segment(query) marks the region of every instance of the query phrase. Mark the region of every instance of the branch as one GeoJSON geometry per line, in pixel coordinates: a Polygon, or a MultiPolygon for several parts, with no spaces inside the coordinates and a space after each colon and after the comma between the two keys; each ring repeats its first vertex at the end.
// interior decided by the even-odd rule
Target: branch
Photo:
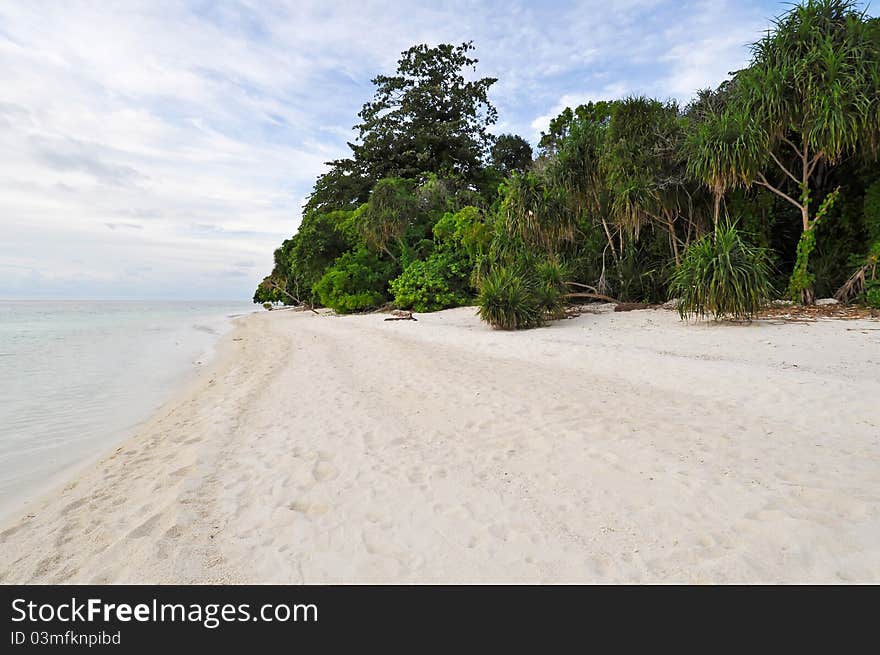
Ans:
{"type": "Polygon", "coordinates": [[[803,211],[803,206],[788,195],[771,185],[766,179],[763,173],[759,173],[759,180],[756,180],[756,183],[767,188],[771,191],[782,197],[803,211]]]}
{"type": "Polygon", "coordinates": [[[595,293],[577,292],[579,293],[573,293],[565,294],[564,298],[588,298],[600,300],[603,300],[607,302],[619,304],[621,301],[618,300],[606,295],[602,294],[595,293]]]}
{"type": "Polygon", "coordinates": [[[597,289],[592,286],[572,281],[568,281],[563,284],[578,287],[591,290],[594,293],[598,293],[597,289]]]}
{"type": "Polygon", "coordinates": [[[807,173],[808,177],[811,177],[813,173],[815,168],[818,164],[824,154],[824,151],[819,151],[813,158],[808,165],[808,171],[807,173]]]}
{"type": "Polygon", "coordinates": [[[302,305],[306,306],[309,310],[316,314],[319,314],[311,305],[303,302],[288,292],[285,289],[270,281],[267,281],[270,287],[284,294],[294,301],[298,305],[302,305]]]}
{"type": "Polygon", "coordinates": [[[800,185],[801,181],[796,178],[782,163],[770,149],[769,153],[770,155],[776,163],[782,170],[785,173],[797,184],[800,185]]]}
{"type": "Polygon", "coordinates": [[[792,142],[788,138],[784,137],[780,137],[782,141],[789,145],[793,149],[795,153],[800,159],[804,159],[803,155],[799,148],[792,142]]]}

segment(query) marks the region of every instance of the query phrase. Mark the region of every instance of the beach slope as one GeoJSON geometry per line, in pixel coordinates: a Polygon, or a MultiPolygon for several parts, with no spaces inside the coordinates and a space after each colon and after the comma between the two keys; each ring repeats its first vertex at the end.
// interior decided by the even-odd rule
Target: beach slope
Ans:
{"type": "Polygon", "coordinates": [[[479,322],[472,307],[418,316],[418,321],[385,322],[382,315],[344,317],[289,311],[260,313],[240,319],[192,387],[161,410],[134,438],[0,528],[0,582],[71,583],[804,582],[880,582],[880,323],[867,321],[759,322],[748,325],[684,324],[673,311],[593,312],[534,331],[511,333],[492,331],[479,322]]]}

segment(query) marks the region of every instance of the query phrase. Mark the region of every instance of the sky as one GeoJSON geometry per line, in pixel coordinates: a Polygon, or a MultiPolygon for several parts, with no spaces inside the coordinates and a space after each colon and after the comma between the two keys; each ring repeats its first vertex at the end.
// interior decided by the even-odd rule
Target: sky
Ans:
{"type": "Polygon", "coordinates": [[[372,97],[371,77],[394,72],[399,54],[413,44],[475,42],[479,75],[499,78],[489,94],[500,115],[493,133],[518,133],[534,143],[560,109],[587,101],[641,94],[687,102],[697,89],[716,85],[749,61],[749,46],[787,5],[763,0],[644,0],[399,2],[282,0],[118,0],[0,0],[0,298],[250,299],[259,280],[272,268],[272,251],[298,228],[303,204],[326,161],[346,156],[360,106],[372,97]]]}

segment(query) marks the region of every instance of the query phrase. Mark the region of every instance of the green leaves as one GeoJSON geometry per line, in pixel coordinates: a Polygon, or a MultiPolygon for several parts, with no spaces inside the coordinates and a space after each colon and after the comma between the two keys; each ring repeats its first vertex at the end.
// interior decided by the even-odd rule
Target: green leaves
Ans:
{"type": "Polygon", "coordinates": [[[436,252],[425,260],[417,260],[411,263],[400,276],[390,282],[390,286],[395,305],[402,309],[412,309],[418,312],[431,312],[466,304],[472,299],[468,283],[472,267],[451,252],[436,252]]]}
{"type": "Polygon", "coordinates": [[[527,245],[536,247],[547,253],[556,253],[563,244],[572,240],[576,230],[576,215],[569,202],[565,190],[555,185],[545,177],[530,172],[523,174],[514,174],[500,189],[502,199],[500,212],[503,218],[503,229],[508,235],[515,236],[527,245]]]}
{"type": "Polygon", "coordinates": [[[528,256],[513,264],[494,266],[481,282],[478,300],[480,318],[495,328],[506,330],[527,329],[541,326],[549,319],[558,319],[565,316],[565,281],[566,269],[553,259],[537,260],[528,256]]]}
{"type": "Polygon", "coordinates": [[[416,218],[418,211],[418,205],[412,181],[398,178],[387,178],[379,181],[371,192],[369,200],[358,212],[357,223],[366,244],[371,249],[388,251],[389,245],[403,236],[409,226],[416,218]]]}
{"type": "Polygon", "coordinates": [[[693,243],[686,249],[681,264],[673,273],[670,280],[670,292],[679,298],[678,311],[683,319],[691,316],[704,317],[711,314],[716,318],[750,318],[757,314],[765,300],[771,293],[769,261],[765,250],[748,244],[733,225],[722,225],[713,233],[705,236],[693,243]]]}
{"type": "Polygon", "coordinates": [[[352,145],[355,161],[367,177],[375,181],[385,177],[417,178],[425,172],[445,176],[460,176],[470,181],[478,175],[492,140],[486,128],[497,121],[497,111],[488,99],[488,91],[497,79],[488,77],[472,80],[464,76],[467,69],[475,70],[477,60],[468,55],[475,48],[470,41],[459,45],[443,44],[433,47],[423,44],[415,46],[401,54],[396,75],[380,75],[373,79],[376,89],[373,100],[365,104],[359,114],[362,122],[355,127],[359,133],[359,143],[352,145]]]}
{"type": "Polygon", "coordinates": [[[864,143],[876,144],[880,130],[876,101],[880,93],[880,51],[870,25],[853,0],[809,0],[794,7],[775,23],[775,29],[753,46],[753,61],[751,66],[738,74],[736,79],[741,90],[741,112],[761,124],[774,143],[787,136],[796,136],[809,153],[819,153],[832,163],[864,143]]]}
{"type": "Polygon", "coordinates": [[[531,146],[527,141],[518,135],[502,134],[495,141],[491,148],[491,156],[493,165],[504,175],[508,175],[515,171],[523,172],[531,166],[533,153],[531,146]]]}
{"type": "Polygon", "coordinates": [[[692,122],[684,144],[687,160],[687,170],[691,178],[722,194],[736,186],[749,184],[761,169],[766,160],[769,143],[768,135],[748,115],[732,107],[706,113],[699,119],[692,122]]]}
{"type": "Polygon", "coordinates": [[[393,269],[389,263],[378,259],[376,255],[361,247],[339,257],[332,266],[328,268],[320,280],[315,286],[315,290],[324,306],[329,307],[340,313],[349,313],[377,307],[387,301],[386,288],[393,269]]]}
{"type": "Polygon", "coordinates": [[[535,286],[533,281],[517,273],[512,267],[500,266],[491,271],[483,281],[478,299],[479,309],[479,317],[493,327],[504,330],[526,329],[542,325],[544,318],[544,312],[535,293],[535,286]]]}
{"type": "Polygon", "coordinates": [[[614,106],[606,138],[606,145],[602,157],[602,168],[611,196],[611,214],[618,226],[627,232],[637,235],[642,225],[651,220],[669,223],[677,216],[684,201],[685,163],[681,145],[684,124],[676,103],[666,103],[642,97],[630,97],[614,106]]]}

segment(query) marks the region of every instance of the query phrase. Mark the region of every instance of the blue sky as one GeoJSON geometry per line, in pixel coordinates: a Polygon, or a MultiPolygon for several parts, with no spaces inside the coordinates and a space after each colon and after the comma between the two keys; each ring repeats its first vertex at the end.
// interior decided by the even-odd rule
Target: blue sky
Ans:
{"type": "Polygon", "coordinates": [[[399,53],[414,43],[475,41],[480,73],[500,78],[490,94],[501,119],[493,131],[518,133],[533,141],[564,106],[639,93],[686,102],[697,88],[715,85],[748,62],[748,46],[785,7],[784,3],[755,0],[524,2],[324,2],[274,0],[102,2],[11,0],[0,5],[0,149],[0,297],[155,298],[250,298],[256,283],[270,270],[272,250],[297,228],[302,204],[325,161],[346,155],[358,109],[371,95],[370,79],[379,72],[393,72],[399,53]]]}

